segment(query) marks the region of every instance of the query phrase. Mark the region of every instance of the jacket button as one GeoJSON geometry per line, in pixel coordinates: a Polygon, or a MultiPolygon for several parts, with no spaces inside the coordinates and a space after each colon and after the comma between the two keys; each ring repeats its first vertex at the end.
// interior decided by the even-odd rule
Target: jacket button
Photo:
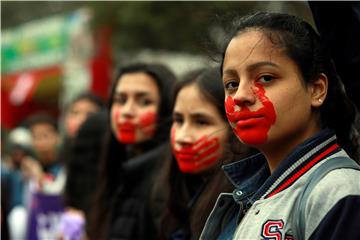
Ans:
{"type": "Polygon", "coordinates": [[[235,192],[236,196],[240,196],[244,193],[240,190],[238,190],[235,192]]]}

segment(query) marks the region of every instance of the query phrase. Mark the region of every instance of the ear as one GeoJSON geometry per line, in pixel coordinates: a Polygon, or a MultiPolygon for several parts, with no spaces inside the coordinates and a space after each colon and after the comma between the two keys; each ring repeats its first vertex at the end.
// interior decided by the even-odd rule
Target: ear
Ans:
{"type": "Polygon", "coordinates": [[[328,85],[328,80],[326,75],[322,73],[321,73],[318,78],[317,80],[310,84],[311,99],[311,103],[313,107],[318,107],[322,105],[327,95],[328,85]]]}

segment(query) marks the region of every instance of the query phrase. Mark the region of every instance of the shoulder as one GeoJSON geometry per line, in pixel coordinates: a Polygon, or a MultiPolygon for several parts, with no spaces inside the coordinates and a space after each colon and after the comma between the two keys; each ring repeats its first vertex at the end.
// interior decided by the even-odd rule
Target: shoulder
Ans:
{"type": "Polygon", "coordinates": [[[310,196],[310,198],[316,198],[316,196],[320,196],[324,194],[332,194],[325,199],[334,199],[341,198],[345,196],[354,194],[356,195],[360,195],[360,170],[345,168],[337,169],[330,172],[322,178],[319,182],[315,187],[310,196]]]}
{"type": "Polygon", "coordinates": [[[337,169],[330,172],[320,180],[311,193],[308,200],[305,211],[306,213],[306,237],[309,237],[321,224],[332,220],[329,218],[339,219],[340,217],[333,214],[335,212],[344,215],[346,214],[344,209],[348,209],[351,213],[351,208],[356,207],[350,205],[354,200],[359,201],[360,199],[360,172],[359,170],[343,168],[344,169],[337,169]]]}

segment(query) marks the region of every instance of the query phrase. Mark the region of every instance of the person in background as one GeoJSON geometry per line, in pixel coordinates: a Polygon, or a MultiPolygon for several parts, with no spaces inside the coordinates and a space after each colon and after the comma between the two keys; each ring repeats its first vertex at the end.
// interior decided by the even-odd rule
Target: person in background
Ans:
{"type": "Polygon", "coordinates": [[[0,215],[1,219],[0,218],[1,224],[1,239],[9,239],[9,225],[8,221],[7,221],[10,209],[10,176],[10,171],[5,167],[4,166],[4,156],[6,152],[5,149],[5,144],[7,137],[7,131],[4,130],[6,129],[1,128],[1,150],[1,177],[1,207],[0,211],[1,211],[0,215]]]}
{"type": "Polygon", "coordinates": [[[239,145],[227,122],[225,111],[223,106],[224,94],[220,73],[217,68],[206,68],[189,72],[175,87],[174,96],[173,120],[171,132],[171,143],[172,153],[171,158],[164,164],[162,176],[157,182],[159,190],[164,192],[166,200],[165,209],[161,223],[162,239],[198,239],[207,217],[210,213],[212,207],[221,191],[227,190],[231,192],[233,188],[226,178],[220,166],[234,160],[235,155],[231,153],[230,148],[235,149],[234,145],[237,145],[238,152],[237,157],[245,157],[249,150],[239,145]]]}
{"type": "Polygon", "coordinates": [[[10,209],[16,206],[23,206],[27,205],[25,202],[25,192],[24,185],[26,181],[21,167],[24,159],[31,158],[33,157],[32,148],[32,140],[30,131],[24,127],[18,127],[12,130],[11,130],[7,137],[7,141],[6,147],[8,151],[3,160],[3,166],[9,173],[10,203],[10,209]]]}
{"type": "Polygon", "coordinates": [[[62,164],[58,160],[58,150],[60,139],[58,128],[57,120],[45,113],[39,113],[31,116],[27,119],[26,123],[32,135],[32,144],[35,155],[35,159],[27,159],[23,162],[22,166],[27,177],[32,179],[35,184],[36,191],[51,192],[58,192],[60,189],[52,189],[52,185],[51,183],[55,181],[62,169],[62,164]]]}
{"type": "Polygon", "coordinates": [[[26,230],[26,217],[27,213],[26,208],[29,204],[27,187],[30,179],[26,178],[21,164],[28,159],[33,159],[32,146],[32,138],[29,130],[20,126],[10,131],[11,132],[7,135],[6,148],[7,150],[3,160],[1,169],[2,173],[1,177],[2,181],[2,199],[7,199],[7,217],[3,221],[8,224],[9,235],[12,239],[23,238],[26,230]]]}
{"type": "Polygon", "coordinates": [[[95,240],[102,239],[127,239],[131,240],[156,238],[153,221],[150,212],[150,190],[153,184],[154,178],[158,173],[164,160],[163,152],[169,135],[171,108],[171,99],[169,91],[176,79],[173,73],[166,67],[160,64],[146,64],[138,63],[120,68],[112,87],[108,105],[110,130],[107,136],[107,142],[104,157],[100,162],[100,170],[96,192],[95,203],[92,209],[88,237],[95,240]]]}
{"type": "MultiPolygon", "coordinates": [[[[240,168],[246,163],[250,176],[265,175],[261,169],[252,167],[258,161],[269,168],[269,173],[253,196],[245,203],[244,208],[234,220],[235,224],[230,226],[226,234],[221,235],[219,239],[278,239],[293,239],[298,237],[298,232],[302,233],[304,239],[356,239],[360,237],[360,232],[356,225],[360,219],[358,208],[360,201],[360,174],[359,167],[354,161],[359,159],[358,136],[354,130],[356,108],[346,95],[331,60],[318,35],[310,25],[297,17],[286,14],[259,12],[234,20],[223,54],[221,69],[226,98],[225,107],[229,122],[238,138],[243,144],[257,148],[261,153],[235,163],[233,167],[240,168]],[[303,192],[312,174],[330,163],[339,161],[350,163],[355,167],[335,169],[316,182],[304,206],[304,225],[295,225],[298,216],[294,215],[298,210],[296,202],[303,192]]],[[[220,224],[211,214],[200,239],[214,239],[208,235],[213,224],[220,224]]],[[[235,203],[237,198],[234,193],[235,203]]]]}
{"type": "Polygon", "coordinates": [[[16,178],[18,185],[9,191],[14,191],[21,186],[21,193],[18,191],[19,200],[15,208],[13,208],[8,217],[10,236],[13,239],[25,239],[29,238],[28,234],[29,226],[33,221],[28,220],[32,214],[34,209],[37,205],[35,200],[37,193],[54,193],[58,192],[57,188],[52,185],[58,177],[62,167],[59,163],[57,159],[59,136],[56,119],[44,113],[39,113],[30,116],[25,122],[24,126],[28,128],[31,134],[31,143],[28,145],[32,147],[33,156],[27,156],[21,159],[21,163],[16,164],[13,166],[20,165],[21,178],[16,178]],[[22,179],[21,184],[18,183],[22,179]]]}
{"type": "Polygon", "coordinates": [[[64,119],[65,131],[67,137],[74,138],[84,121],[91,115],[101,110],[104,106],[104,101],[99,97],[91,93],[86,92],[77,96],[69,105],[66,110],[64,119]]]}
{"type": "Polygon", "coordinates": [[[97,167],[103,145],[104,136],[108,128],[107,116],[105,111],[100,111],[93,114],[87,118],[80,128],[74,140],[70,150],[67,168],[67,179],[64,192],[64,199],[67,210],[60,220],[59,229],[59,239],[82,239],[85,235],[85,229],[86,225],[89,221],[89,213],[92,208],[93,196],[96,183],[97,167]]]}
{"type": "Polygon", "coordinates": [[[64,116],[62,121],[64,126],[64,133],[62,138],[62,142],[59,151],[59,161],[65,165],[65,168],[67,168],[70,150],[71,146],[76,135],[79,129],[85,120],[91,115],[103,109],[104,107],[104,101],[100,98],[93,94],[89,92],[85,92],[80,94],[71,101],[65,109],[64,116]]]}
{"type": "MultiPolygon", "coordinates": [[[[73,183],[76,182],[79,177],[78,169],[76,165],[77,163],[89,160],[84,156],[88,156],[87,152],[83,152],[80,154],[76,154],[73,150],[75,146],[81,145],[84,140],[85,139],[77,138],[78,133],[84,123],[88,118],[104,109],[104,103],[102,99],[91,93],[86,92],[79,95],[70,103],[66,109],[63,120],[64,124],[65,132],[61,147],[59,153],[59,159],[65,166],[65,170],[64,174],[66,177],[64,184],[65,191],[67,191],[69,187],[77,187],[77,191],[82,187],[77,185],[72,186],[73,183]],[[81,144],[77,141],[82,141],[81,144]]],[[[82,209],[83,206],[73,206],[68,200],[75,198],[68,192],[64,193],[64,195],[67,200],[65,204],[66,208],[64,213],[61,217],[59,225],[59,238],[72,239],[79,239],[83,230],[83,226],[85,221],[82,209]]],[[[90,157],[99,157],[96,150],[87,148],[85,151],[93,151],[94,155],[90,157]]],[[[100,127],[105,131],[104,126],[96,126],[95,129],[100,127]]],[[[85,169],[81,171],[85,176],[87,172],[85,169]]],[[[101,138],[94,140],[99,142],[101,138]]],[[[99,137],[98,135],[94,137],[99,137]]]]}

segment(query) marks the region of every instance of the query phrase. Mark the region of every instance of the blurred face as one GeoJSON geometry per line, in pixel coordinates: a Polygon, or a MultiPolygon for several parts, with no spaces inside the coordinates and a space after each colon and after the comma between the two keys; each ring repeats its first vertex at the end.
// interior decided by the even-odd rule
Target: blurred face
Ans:
{"type": "Polygon", "coordinates": [[[137,73],[130,73],[122,75],[117,84],[113,98],[113,103],[111,109],[111,120],[112,130],[118,141],[124,144],[131,144],[144,142],[152,138],[156,130],[157,114],[160,102],[160,95],[158,87],[155,80],[146,73],[139,72],[137,73]]]}
{"type": "Polygon", "coordinates": [[[40,123],[33,125],[31,128],[31,132],[33,140],[33,147],[39,158],[39,159],[42,163],[43,164],[47,164],[55,160],[56,149],[58,144],[59,138],[57,131],[50,124],[44,123],[40,123]]]}
{"type": "Polygon", "coordinates": [[[218,163],[223,154],[225,143],[228,137],[228,131],[227,122],[223,119],[215,106],[204,98],[196,84],[192,84],[181,89],[177,96],[173,113],[173,122],[171,132],[171,142],[173,151],[179,167],[182,172],[189,173],[200,173],[209,169],[218,163]]]}
{"type": "Polygon", "coordinates": [[[12,160],[16,167],[19,167],[24,157],[26,157],[26,152],[22,149],[20,147],[16,147],[10,152],[12,160]]]}
{"type": "Polygon", "coordinates": [[[269,147],[275,150],[274,146],[293,146],[312,136],[317,131],[316,118],[312,111],[312,87],[304,84],[296,63],[285,54],[283,50],[275,47],[268,38],[259,31],[251,30],[242,33],[231,40],[225,54],[223,66],[223,81],[226,95],[225,106],[229,122],[238,138],[245,144],[260,148],[269,147]]]}
{"type": "Polygon", "coordinates": [[[90,101],[86,99],[81,99],[81,100],[74,102],[70,107],[67,113],[65,120],[65,125],[68,136],[73,137],[76,135],[79,129],[82,124],[87,118],[90,115],[95,113],[99,111],[99,107],[97,105],[90,101]]]}

